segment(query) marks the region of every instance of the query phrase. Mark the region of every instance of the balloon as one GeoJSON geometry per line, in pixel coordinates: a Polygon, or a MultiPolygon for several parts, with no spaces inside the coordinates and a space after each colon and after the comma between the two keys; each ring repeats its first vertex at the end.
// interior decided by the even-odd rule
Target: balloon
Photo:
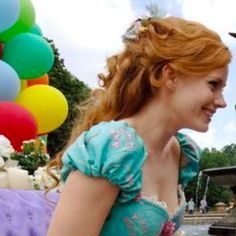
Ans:
{"type": "Polygon", "coordinates": [[[31,112],[34,116],[37,122],[38,126],[38,134],[45,134],[59,127],[65,120],[67,116],[68,112],[68,106],[67,101],[64,95],[57,89],[51,86],[47,85],[34,85],[23,90],[17,99],[17,104],[21,105],[31,112]]]}
{"type": "Polygon", "coordinates": [[[40,28],[37,24],[32,25],[34,26],[28,31],[31,33],[41,36],[43,36],[43,34],[40,28]]]}
{"type": "Polygon", "coordinates": [[[0,43],[0,58],[2,58],[3,52],[3,44],[0,43]]]}
{"type": "Polygon", "coordinates": [[[20,80],[21,86],[21,91],[26,88],[27,88],[27,80],[20,80]]]}
{"type": "Polygon", "coordinates": [[[3,61],[0,60],[0,101],[14,101],[16,98],[20,90],[20,81],[18,76],[14,69],[8,64],[3,61]]]}
{"type": "Polygon", "coordinates": [[[27,80],[26,79],[27,83],[27,87],[34,85],[41,84],[43,84],[48,85],[49,83],[49,79],[48,74],[46,74],[41,77],[35,79],[27,80]]]}
{"type": "MultiPolygon", "coordinates": [[[[17,20],[10,28],[5,31],[0,33],[0,41],[2,41],[4,42],[8,40],[15,35],[24,32],[28,32],[33,25],[35,21],[35,13],[34,8],[30,0],[18,0],[20,3],[20,12],[19,16],[17,20]]],[[[10,10],[4,14],[7,14],[5,15],[11,14],[11,10],[10,10]]],[[[7,0],[10,2],[13,0],[7,0]]]]}
{"type": "Polygon", "coordinates": [[[26,140],[35,139],[37,136],[37,124],[32,114],[24,108],[21,106],[13,102],[0,102],[0,133],[9,139],[15,150],[20,151],[21,149],[22,142],[26,140]]]}
{"type": "Polygon", "coordinates": [[[16,21],[18,18],[20,14],[20,1],[18,0],[0,0],[0,32],[2,32],[6,30],[12,26],[16,21]]]}
{"type": "Polygon", "coordinates": [[[31,33],[21,33],[12,38],[5,43],[4,49],[3,60],[12,66],[16,71],[21,79],[32,79],[40,77],[49,71],[53,65],[54,61],[54,56],[53,51],[50,45],[46,40],[39,36],[31,33]]]}

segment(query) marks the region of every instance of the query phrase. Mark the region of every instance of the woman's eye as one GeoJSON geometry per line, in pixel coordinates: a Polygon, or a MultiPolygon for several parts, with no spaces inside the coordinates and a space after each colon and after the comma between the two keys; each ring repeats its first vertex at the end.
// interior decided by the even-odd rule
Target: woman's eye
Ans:
{"type": "Polygon", "coordinates": [[[218,82],[216,81],[210,81],[209,84],[211,88],[211,90],[215,91],[216,90],[218,86],[218,82]]]}

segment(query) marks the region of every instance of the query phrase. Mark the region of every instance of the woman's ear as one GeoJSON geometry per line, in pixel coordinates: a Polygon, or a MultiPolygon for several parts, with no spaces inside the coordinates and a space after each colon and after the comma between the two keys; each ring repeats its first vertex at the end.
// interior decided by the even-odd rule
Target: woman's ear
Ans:
{"type": "Polygon", "coordinates": [[[172,68],[171,67],[171,66],[167,64],[163,66],[162,71],[162,78],[164,82],[164,86],[169,90],[172,92],[174,92],[176,88],[177,82],[177,75],[176,71],[172,68]]]}

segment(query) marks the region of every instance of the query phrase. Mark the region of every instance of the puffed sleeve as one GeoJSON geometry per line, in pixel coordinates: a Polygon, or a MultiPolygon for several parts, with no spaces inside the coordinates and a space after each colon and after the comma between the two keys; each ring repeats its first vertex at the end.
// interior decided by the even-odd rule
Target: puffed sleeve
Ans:
{"type": "Polygon", "coordinates": [[[134,129],[129,126],[126,122],[120,121],[113,121],[109,122],[102,122],[97,125],[93,126],[90,130],[85,132],[67,149],[62,158],[63,165],[62,172],[62,180],[65,182],[71,170],[78,170],[82,173],[89,176],[106,178],[108,180],[113,184],[119,186],[120,192],[116,201],[119,202],[126,202],[136,197],[141,190],[142,182],[142,167],[146,157],[146,151],[142,140],[136,133],[134,129]]]}
{"type": "Polygon", "coordinates": [[[182,155],[185,160],[184,159],[185,164],[180,170],[179,182],[182,186],[183,188],[187,186],[188,182],[195,176],[198,174],[199,168],[199,163],[201,156],[202,151],[201,150],[199,146],[187,135],[182,133],[177,133],[176,136],[179,142],[181,149],[182,155]]]}

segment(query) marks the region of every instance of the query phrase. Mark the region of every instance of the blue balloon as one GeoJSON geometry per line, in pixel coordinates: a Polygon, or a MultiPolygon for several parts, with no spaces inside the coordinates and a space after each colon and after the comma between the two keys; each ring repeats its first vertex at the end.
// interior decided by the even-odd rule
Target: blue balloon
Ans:
{"type": "Polygon", "coordinates": [[[14,69],[8,64],[5,62],[1,60],[0,61],[0,101],[15,101],[18,94],[19,94],[20,90],[20,80],[18,75],[14,69]]]}
{"type": "Polygon", "coordinates": [[[18,0],[0,0],[0,32],[3,32],[10,28],[17,20],[20,14],[20,1],[18,0]]]}

